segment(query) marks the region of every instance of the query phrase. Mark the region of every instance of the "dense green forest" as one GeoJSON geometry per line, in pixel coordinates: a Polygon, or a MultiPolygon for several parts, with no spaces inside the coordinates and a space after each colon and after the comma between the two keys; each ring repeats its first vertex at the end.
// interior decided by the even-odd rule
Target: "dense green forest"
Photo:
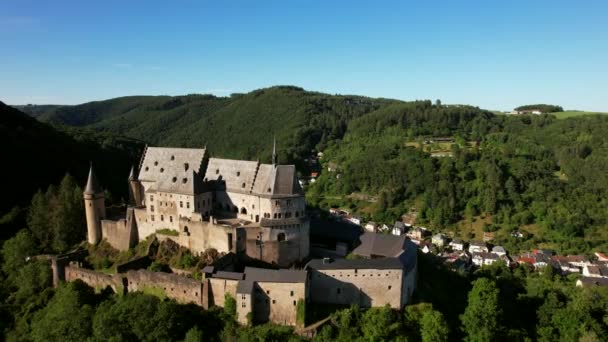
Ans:
{"type": "Polygon", "coordinates": [[[207,146],[213,155],[232,158],[259,159],[269,162],[272,149],[273,135],[276,135],[280,161],[298,163],[319,144],[342,137],[350,120],[397,101],[384,99],[375,99],[358,96],[333,96],[325,94],[305,91],[301,88],[289,86],[279,86],[253,91],[246,94],[234,94],[229,97],[218,97],[211,95],[161,96],[147,96],[125,97],[73,106],[48,106],[43,110],[35,106],[24,106],[20,108],[47,123],[91,128],[101,132],[108,132],[146,141],[150,144],[164,146],[200,147],[207,146]]]}
{"type": "Polygon", "coordinates": [[[8,226],[7,222],[23,222],[23,220],[13,221],[14,216],[23,216],[23,207],[27,206],[33,194],[41,189],[46,189],[49,184],[58,184],[66,172],[74,175],[76,183],[84,185],[91,161],[94,165],[105,187],[119,200],[126,197],[126,181],[131,165],[139,160],[144,144],[134,139],[123,137],[107,132],[100,132],[89,129],[66,127],[54,127],[38,121],[19,111],[0,102],[0,145],[2,149],[3,169],[2,173],[5,185],[0,206],[0,240],[14,234],[16,228],[22,227],[8,226]]]}
{"type": "Polygon", "coordinates": [[[526,105],[520,106],[515,108],[516,111],[530,111],[537,110],[541,112],[542,113],[547,113],[562,112],[563,110],[562,106],[543,104],[534,104],[530,105],[526,105]]]}
{"type": "Polygon", "coordinates": [[[483,231],[496,233],[497,243],[506,245],[511,252],[544,246],[566,253],[584,253],[608,248],[606,231],[608,216],[606,210],[608,191],[608,175],[605,171],[608,166],[608,118],[600,115],[559,120],[550,115],[530,116],[495,116],[475,108],[438,106],[425,101],[388,107],[351,121],[344,138],[329,143],[322,160],[324,166],[332,165],[338,171],[326,172],[306,190],[310,204],[322,207],[337,206],[347,207],[366,218],[381,222],[392,223],[413,206],[419,210],[418,222],[435,229],[450,230],[465,238],[472,238],[474,233],[468,227],[485,220],[483,231]],[[435,157],[430,153],[433,143],[425,143],[423,136],[450,136],[455,139],[448,147],[450,157],[435,157]],[[509,232],[523,228],[531,233],[526,241],[511,238],[509,232]]]}

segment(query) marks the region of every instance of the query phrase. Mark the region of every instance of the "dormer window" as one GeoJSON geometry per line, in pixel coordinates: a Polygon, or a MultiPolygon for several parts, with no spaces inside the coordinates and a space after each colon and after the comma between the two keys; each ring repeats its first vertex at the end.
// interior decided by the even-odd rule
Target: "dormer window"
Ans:
{"type": "Polygon", "coordinates": [[[145,171],[148,171],[149,169],[149,168],[147,165],[145,168],[145,171]]]}
{"type": "Polygon", "coordinates": [[[177,180],[177,177],[173,177],[172,181],[173,181],[174,184],[177,180]]]}
{"type": "Polygon", "coordinates": [[[154,166],[157,166],[158,165],[158,161],[155,161],[154,164],[154,166]]]}
{"type": "Polygon", "coordinates": [[[176,158],[172,155],[171,158],[172,161],[176,158]]]}
{"type": "Polygon", "coordinates": [[[160,168],[160,172],[163,173],[164,172],[164,168],[160,168]]]}

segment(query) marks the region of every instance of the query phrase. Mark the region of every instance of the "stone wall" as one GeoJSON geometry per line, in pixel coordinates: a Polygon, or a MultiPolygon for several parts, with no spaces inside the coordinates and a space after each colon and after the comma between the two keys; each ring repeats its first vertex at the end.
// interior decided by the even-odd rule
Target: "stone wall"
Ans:
{"type": "Polygon", "coordinates": [[[237,288],[238,280],[229,279],[213,278],[209,278],[207,279],[209,286],[208,288],[209,296],[208,306],[217,306],[224,307],[224,297],[226,293],[230,294],[234,298],[236,298],[236,292],[237,288]]]}
{"type": "Polygon", "coordinates": [[[126,287],[125,288],[123,277],[120,275],[115,275],[107,274],[70,265],[71,266],[65,266],[65,281],[73,281],[79,279],[95,289],[104,289],[108,287],[112,288],[113,291],[117,293],[125,293],[126,287]]]}
{"type": "Polygon", "coordinates": [[[404,285],[403,270],[397,269],[384,270],[374,269],[338,269],[336,270],[311,270],[311,298],[313,302],[339,304],[357,304],[362,307],[379,307],[388,304],[393,308],[398,309],[402,309],[404,301],[402,299],[404,285]]]}
{"type": "Polygon", "coordinates": [[[296,306],[299,299],[306,301],[306,283],[286,283],[264,282],[258,281],[254,292],[253,307],[253,318],[255,322],[265,322],[269,321],[280,324],[289,325],[296,325],[296,319],[297,313],[296,306]]]}
{"type": "Polygon", "coordinates": [[[139,291],[143,291],[148,287],[154,287],[163,289],[167,297],[175,300],[181,303],[193,303],[202,306],[203,302],[203,285],[201,281],[174,274],[159,272],[153,272],[145,270],[132,271],[126,272],[127,286],[127,292],[139,291]]]}

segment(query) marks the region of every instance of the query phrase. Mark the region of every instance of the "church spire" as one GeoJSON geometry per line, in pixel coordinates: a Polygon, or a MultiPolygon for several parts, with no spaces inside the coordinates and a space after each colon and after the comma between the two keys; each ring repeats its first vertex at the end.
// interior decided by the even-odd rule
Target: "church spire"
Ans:
{"type": "Polygon", "coordinates": [[[89,172],[87,184],[84,191],[84,194],[88,194],[95,195],[93,194],[103,193],[103,191],[100,186],[99,184],[91,162],[90,170],[89,172]]]}
{"type": "Polygon", "coordinates": [[[273,148],[272,159],[272,163],[273,165],[277,165],[277,161],[276,146],[276,137],[273,137],[274,141],[273,142],[273,148]]]}

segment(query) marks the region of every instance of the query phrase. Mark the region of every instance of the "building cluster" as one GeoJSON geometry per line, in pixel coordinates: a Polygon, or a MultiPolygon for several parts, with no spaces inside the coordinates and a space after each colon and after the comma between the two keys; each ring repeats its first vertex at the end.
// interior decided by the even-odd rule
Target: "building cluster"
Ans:
{"type": "MultiPolygon", "coordinates": [[[[416,284],[417,264],[417,246],[404,236],[367,233],[360,236],[360,244],[353,252],[355,259],[332,258],[310,259],[310,222],[302,189],[293,165],[278,165],[275,149],[271,165],[248,161],[210,158],[205,149],[147,147],[137,170],[133,169],[129,177],[130,203],[125,211],[113,217],[106,211],[104,194],[92,167],[84,193],[88,240],[91,245],[105,240],[118,250],[126,250],[152,235],[162,236],[198,254],[212,248],[227,256],[202,270],[203,278],[200,282],[182,275],[146,271],[138,261],[118,268],[116,274],[110,275],[86,269],[68,257],[58,257],[53,260],[54,282],[80,279],[95,287],[112,287],[118,294],[158,287],[170,298],[203,306],[224,306],[228,295],[236,300],[238,320],[242,323],[263,322],[296,325],[302,304],[357,304],[362,307],[388,306],[401,310],[410,300],[416,284]],[[266,264],[269,268],[247,267],[253,265],[266,264]]],[[[360,225],[361,221],[349,216],[352,223],[360,225]]]]}
{"type": "Polygon", "coordinates": [[[159,231],[172,231],[170,239],[196,253],[201,253],[211,248],[223,253],[241,254],[284,267],[303,261],[309,256],[309,223],[303,191],[297,179],[295,165],[278,165],[275,150],[272,164],[263,164],[257,161],[250,161],[210,158],[206,149],[146,147],[138,170],[133,169],[129,177],[130,203],[126,211],[114,217],[107,217],[104,201],[104,195],[92,167],[84,193],[89,243],[95,244],[104,239],[119,250],[125,250],[159,231]]]}

